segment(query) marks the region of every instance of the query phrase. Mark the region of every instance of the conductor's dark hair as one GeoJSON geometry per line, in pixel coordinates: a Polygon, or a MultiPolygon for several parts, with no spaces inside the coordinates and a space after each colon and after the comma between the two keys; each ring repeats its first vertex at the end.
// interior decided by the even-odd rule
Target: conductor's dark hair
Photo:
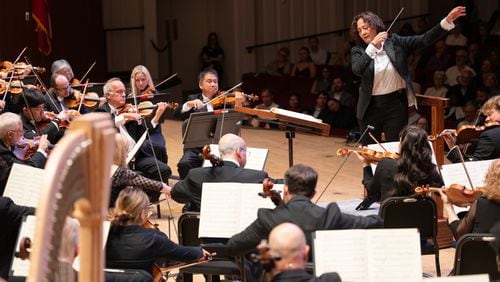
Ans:
{"type": "Polygon", "coordinates": [[[359,19],[363,19],[369,26],[375,29],[377,33],[381,32],[385,30],[385,26],[384,23],[380,17],[372,12],[368,11],[366,11],[354,16],[351,26],[351,32],[354,37],[358,42],[364,44],[363,40],[360,37],[358,33],[357,27],[357,23],[359,19]]]}

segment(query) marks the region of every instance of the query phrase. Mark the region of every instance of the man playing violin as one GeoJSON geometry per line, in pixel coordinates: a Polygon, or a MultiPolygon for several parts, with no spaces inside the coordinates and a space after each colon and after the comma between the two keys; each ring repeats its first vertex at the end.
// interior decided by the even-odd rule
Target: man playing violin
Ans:
{"type": "MultiPolygon", "coordinates": [[[[483,106],[481,110],[484,115],[486,115],[486,121],[485,126],[477,129],[483,129],[482,133],[479,135],[479,139],[475,149],[473,155],[464,159],[466,161],[488,160],[495,159],[500,157],[500,128],[498,125],[500,122],[500,96],[498,95],[489,99],[483,106]]],[[[455,136],[457,131],[450,129],[446,129],[441,134],[450,149],[455,146],[456,140],[455,136]]],[[[447,157],[451,162],[461,162],[460,154],[455,150],[451,150],[447,157]]]]}
{"type": "Polygon", "coordinates": [[[47,138],[47,135],[42,135],[39,142],[37,151],[27,160],[22,160],[16,157],[15,153],[13,151],[15,145],[19,143],[23,136],[24,131],[20,116],[13,113],[7,112],[0,115],[0,157],[7,167],[4,176],[0,181],[0,195],[4,195],[3,194],[9,173],[14,163],[22,164],[40,168],[44,167],[48,155],[45,152],[49,145],[47,138]]]}
{"type": "Polygon", "coordinates": [[[50,119],[45,116],[45,102],[44,95],[36,89],[26,89],[20,102],[22,106],[21,117],[24,130],[24,137],[28,139],[32,139],[37,136],[43,135],[47,135],[49,141],[55,145],[64,134],[65,128],[60,126],[63,121],[69,122],[69,117],[66,111],[62,111],[58,113],[55,119],[50,119]]]}
{"type": "Polygon", "coordinates": [[[234,134],[226,134],[219,140],[219,152],[221,153],[222,161],[222,166],[195,168],[189,171],[186,178],[176,183],[170,192],[171,197],[176,201],[182,203],[188,203],[184,210],[195,211],[200,211],[202,188],[203,183],[208,182],[228,182],[251,183],[260,183],[269,176],[266,172],[262,171],[244,168],[246,164],[246,151],[247,149],[245,141],[240,137],[234,134]]]}
{"type": "MultiPolygon", "coordinates": [[[[68,104],[67,102],[72,99],[80,99],[81,93],[72,89],[66,76],[56,73],[51,76],[50,83],[51,87],[48,92],[48,95],[45,95],[45,106],[47,110],[51,112],[58,113],[69,110],[68,104]]],[[[87,108],[83,106],[80,110],[82,114],[87,112],[87,108]]]]}
{"type": "MultiPolygon", "coordinates": [[[[107,112],[111,114],[115,122],[115,125],[120,134],[122,134],[129,143],[129,152],[134,147],[146,130],[148,130],[150,136],[159,129],[158,122],[160,117],[165,111],[167,104],[163,102],[158,103],[156,112],[151,120],[142,117],[139,113],[123,111],[124,107],[128,107],[133,108],[133,106],[125,104],[126,98],[125,87],[119,78],[111,78],[105,84],[103,88],[103,92],[107,102],[102,106],[96,109],[96,112],[107,112]]],[[[147,139],[141,146],[135,156],[135,162],[134,164],[135,170],[141,171],[146,177],[159,181],[166,182],[171,175],[171,169],[167,164],[157,159],[154,152],[154,144],[147,139]]],[[[157,200],[161,193],[154,191],[148,194],[152,202],[157,200]]]]}
{"type": "MultiPolygon", "coordinates": [[[[180,115],[184,120],[182,133],[184,136],[187,123],[187,118],[189,118],[190,114],[196,112],[210,112],[214,111],[214,106],[210,102],[219,92],[218,75],[216,71],[212,69],[205,69],[198,75],[199,87],[202,93],[192,95],[188,96],[188,101],[184,103],[180,109],[180,115]]],[[[200,167],[203,162],[198,156],[202,152],[202,148],[193,148],[189,149],[185,149],[182,157],[178,164],[178,171],[180,179],[184,179],[187,175],[190,169],[200,167]]],[[[241,95],[236,93],[236,103],[240,103],[241,95]]],[[[231,104],[229,108],[233,107],[231,104]]]]}

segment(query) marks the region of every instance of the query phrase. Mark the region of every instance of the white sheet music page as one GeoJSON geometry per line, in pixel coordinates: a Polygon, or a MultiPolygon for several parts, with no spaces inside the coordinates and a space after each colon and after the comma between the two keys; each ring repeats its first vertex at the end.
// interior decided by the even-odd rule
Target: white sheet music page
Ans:
{"type": "Polygon", "coordinates": [[[427,282],[425,281],[436,282],[490,282],[488,274],[475,274],[473,275],[468,275],[448,276],[427,278],[423,278],[423,280],[421,281],[427,282]]]}
{"type": "Polygon", "coordinates": [[[316,231],[314,241],[314,257],[317,276],[327,272],[338,272],[344,281],[369,281],[373,282],[400,281],[421,281],[421,262],[419,233],[414,229],[374,229],[372,230],[338,230],[316,231]]]}
{"type": "MultiPolygon", "coordinates": [[[[245,168],[259,170],[263,171],[268,155],[269,149],[247,147],[246,155],[247,159],[246,163],[245,168]]],[[[220,155],[217,144],[210,144],[211,155],[212,154],[220,157],[220,155]]],[[[210,167],[212,166],[209,160],[204,160],[203,167],[210,167]]]]}
{"type": "MultiPolygon", "coordinates": [[[[453,164],[449,164],[443,165],[441,171],[445,185],[449,186],[452,184],[461,184],[465,186],[470,189],[470,185],[464,169],[462,163],[455,163],[453,164]]],[[[464,163],[469,173],[469,175],[474,186],[475,187],[484,187],[484,178],[489,167],[494,160],[485,160],[483,161],[478,161],[466,162],[464,163]]]]}
{"type": "Polygon", "coordinates": [[[3,196],[11,198],[17,205],[20,205],[32,207],[37,207],[42,189],[43,180],[46,172],[42,169],[30,166],[18,164],[15,163],[12,168],[8,178],[3,196]]]}
{"type": "MultiPolygon", "coordinates": [[[[25,237],[29,238],[33,241],[34,237],[36,220],[36,216],[29,215],[23,223],[22,223],[18,237],[17,244],[16,242],[15,252],[19,252],[19,244],[21,239],[25,237]]],[[[30,259],[23,260],[14,256],[12,266],[11,268],[12,272],[11,276],[20,277],[26,277],[29,275],[30,265],[30,259]]]]}
{"type": "Polygon", "coordinates": [[[276,114],[279,114],[285,116],[294,117],[300,119],[309,121],[314,122],[320,123],[324,122],[320,119],[318,119],[311,115],[295,112],[279,108],[273,107],[270,111],[276,114]]]}
{"type": "Polygon", "coordinates": [[[203,188],[200,213],[200,217],[199,236],[206,238],[228,238],[244,229],[257,218],[257,210],[260,208],[274,208],[274,204],[268,199],[261,198],[257,193],[262,192],[262,184],[234,183],[204,183],[203,188]]]}

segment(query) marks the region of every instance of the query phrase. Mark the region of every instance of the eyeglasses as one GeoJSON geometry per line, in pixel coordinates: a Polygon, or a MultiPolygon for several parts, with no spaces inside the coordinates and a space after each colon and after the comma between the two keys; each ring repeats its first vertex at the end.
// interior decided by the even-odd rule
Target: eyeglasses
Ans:
{"type": "Polygon", "coordinates": [[[60,91],[66,90],[70,88],[69,84],[68,86],[59,88],[55,88],[55,90],[60,91]]]}
{"type": "Polygon", "coordinates": [[[127,91],[125,89],[122,89],[118,90],[114,90],[110,91],[110,92],[118,94],[123,94],[127,91]]]}

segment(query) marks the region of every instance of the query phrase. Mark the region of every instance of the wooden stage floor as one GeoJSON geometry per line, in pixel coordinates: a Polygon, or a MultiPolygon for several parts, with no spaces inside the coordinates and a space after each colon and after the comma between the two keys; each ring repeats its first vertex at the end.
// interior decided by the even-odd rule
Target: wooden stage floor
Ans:
{"type": "MultiPolygon", "coordinates": [[[[354,155],[346,159],[335,155],[337,149],[346,147],[345,139],[319,136],[297,132],[293,144],[294,164],[301,163],[311,166],[318,172],[319,176],[315,201],[320,193],[326,188],[326,190],[318,203],[326,203],[337,201],[359,199],[363,198],[362,173],[362,165],[354,155]],[[336,177],[332,178],[345,160],[345,163],[336,177]]],[[[269,152],[265,169],[271,177],[282,178],[288,167],[288,141],[285,137],[285,131],[247,128],[242,128],[241,135],[246,142],[248,147],[268,148],[269,152]]],[[[163,134],[166,140],[169,159],[169,165],[172,169],[174,175],[178,175],[176,164],[182,155],[181,132],[181,121],[167,120],[162,124],[163,134]]],[[[170,209],[174,217],[173,222],[177,223],[178,218],[181,213],[182,205],[171,200],[162,202],[161,207],[162,219],[151,219],[159,224],[162,231],[169,234],[169,228],[171,240],[177,241],[177,235],[172,224],[166,219],[170,209]]],[[[452,270],[455,249],[449,248],[440,250],[441,271],[444,276],[452,270]]],[[[423,272],[435,275],[434,255],[422,256],[423,272]]],[[[171,180],[170,185],[176,182],[171,180]]]]}

